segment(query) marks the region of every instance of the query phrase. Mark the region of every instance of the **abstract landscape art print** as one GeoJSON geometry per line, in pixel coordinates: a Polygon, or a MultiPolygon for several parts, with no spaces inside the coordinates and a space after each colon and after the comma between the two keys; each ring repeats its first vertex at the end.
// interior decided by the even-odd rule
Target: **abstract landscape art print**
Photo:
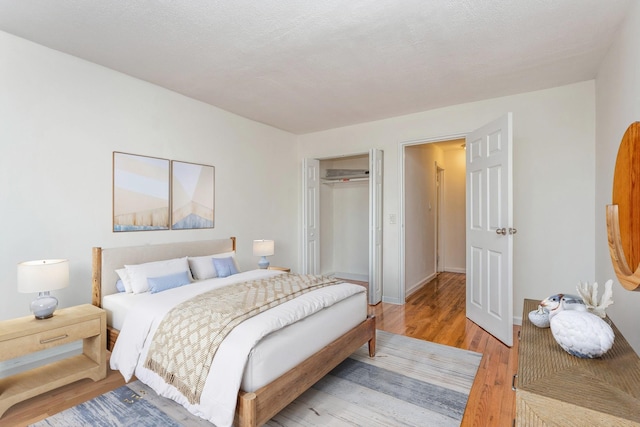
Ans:
{"type": "Polygon", "coordinates": [[[214,190],[215,184],[214,167],[205,165],[176,161],[172,161],[172,229],[191,229],[214,228],[214,190]]]}
{"type": "Polygon", "coordinates": [[[117,152],[113,152],[113,232],[156,230],[169,230],[169,194],[170,160],[117,152]]]}

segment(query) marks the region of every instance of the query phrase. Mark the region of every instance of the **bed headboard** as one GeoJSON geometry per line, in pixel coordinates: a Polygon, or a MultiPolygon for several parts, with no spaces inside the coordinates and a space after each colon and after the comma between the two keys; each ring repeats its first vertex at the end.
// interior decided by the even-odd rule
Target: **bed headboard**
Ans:
{"type": "Polygon", "coordinates": [[[92,253],[92,304],[101,307],[102,295],[109,295],[117,292],[116,285],[118,278],[116,270],[122,268],[127,264],[131,265],[154,261],[158,261],[187,256],[203,256],[232,251],[236,251],[236,237],[221,239],[136,246],[109,248],[94,247],[92,253]]]}

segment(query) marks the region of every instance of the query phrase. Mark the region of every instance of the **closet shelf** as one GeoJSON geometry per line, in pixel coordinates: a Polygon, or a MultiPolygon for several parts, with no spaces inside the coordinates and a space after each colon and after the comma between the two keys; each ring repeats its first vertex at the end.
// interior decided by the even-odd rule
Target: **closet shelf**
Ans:
{"type": "Polygon", "coordinates": [[[368,181],[370,177],[359,177],[355,178],[343,178],[335,179],[322,178],[323,185],[324,184],[329,185],[342,184],[352,182],[357,182],[368,181]]]}

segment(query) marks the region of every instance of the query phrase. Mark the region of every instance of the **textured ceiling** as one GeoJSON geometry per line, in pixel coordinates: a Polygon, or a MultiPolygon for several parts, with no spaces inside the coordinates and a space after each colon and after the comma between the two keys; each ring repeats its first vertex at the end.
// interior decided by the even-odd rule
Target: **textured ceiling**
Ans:
{"type": "Polygon", "coordinates": [[[0,0],[0,30],[7,32],[164,87],[260,122],[298,134],[402,115],[455,104],[594,79],[600,63],[633,0],[232,0],[0,0]]]}

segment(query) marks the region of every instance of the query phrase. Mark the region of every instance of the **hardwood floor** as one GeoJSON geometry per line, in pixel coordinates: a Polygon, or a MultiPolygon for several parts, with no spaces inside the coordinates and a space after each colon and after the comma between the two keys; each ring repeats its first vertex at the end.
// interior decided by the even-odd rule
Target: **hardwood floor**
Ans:
{"type": "Polygon", "coordinates": [[[46,418],[54,414],[62,411],[124,385],[124,381],[119,372],[108,369],[107,377],[101,381],[95,382],[89,379],[81,380],[19,403],[13,406],[7,410],[0,420],[0,426],[23,427],[46,418]]]}
{"type": "MultiPolygon", "coordinates": [[[[443,273],[409,297],[405,306],[382,303],[370,308],[370,312],[376,315],[378,329],[478,352],[484,354],[473,385],[461,426],[511,426],[515,415],[515,394],[511,389],[511,379],[517,368],[517,333],[519,327],[514,328],[514,348],[508,348],[465,317],[465,274],[443,273]]],[[[107,378],[101,381],[82,380],[20,403],[9,409],[0,420],[0,426],[25,426],[123,385],[122,376],[117,372],[108,370],[107,378]]]]}
{"type": "Polygon", "coordinates": [[[481,353],[483,356],[472,387],[461,426],[511,426],[515,417],[515,393],[511,388],[512,376],[517,370],[517,336],[520,326],[514,328],[514,346],[509,348],[465,317],[465,274],[441,273],[438,277],[410,296],[404,306],[382,303],[370,308],[370,312],[376,315],[378,329],[481,353]]]}

